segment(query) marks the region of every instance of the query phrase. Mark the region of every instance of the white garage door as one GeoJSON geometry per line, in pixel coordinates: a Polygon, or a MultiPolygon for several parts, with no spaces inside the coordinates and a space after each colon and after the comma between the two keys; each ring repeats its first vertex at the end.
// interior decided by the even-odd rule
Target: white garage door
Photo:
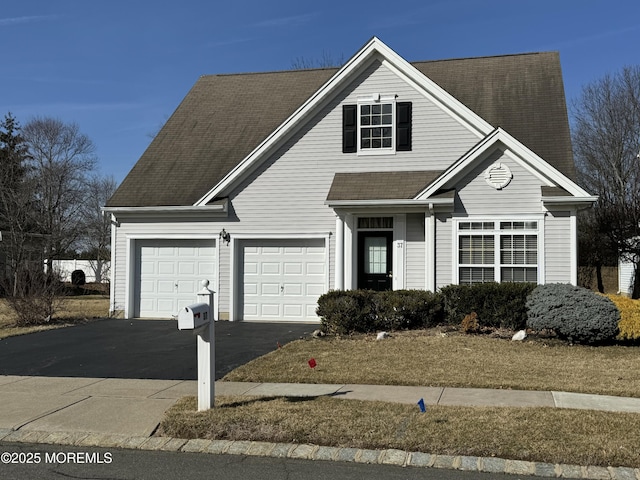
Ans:
{"type": "Polygon", "coordinates": [[[169,318],[177,314],[181,307],[197,302],[196,292],[201,289],[201,280],[208,279],[212,284],[215,277],[215,242],[211,240],[137,240],[136,245],[136,270],[135,279],[136,285],[134,313],[136,317],[169,318]]]}
{"type": "Polygon", "coordinates": [[[242,296],[242,319],[247,320],[298,321],[319,320],[315,313],[318,297],[326,292],[327,275],[325,239],[295,240],[252,240],[242,242],[242,272],[240,276],[242,296]]]}

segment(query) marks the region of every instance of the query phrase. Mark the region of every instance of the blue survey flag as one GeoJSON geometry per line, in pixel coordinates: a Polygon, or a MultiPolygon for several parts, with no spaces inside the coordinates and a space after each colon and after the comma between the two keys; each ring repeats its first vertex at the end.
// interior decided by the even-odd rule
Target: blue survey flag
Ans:
{"type": "Polygon", "coordinates": [[[421,412],[424,413],[426,412],[426,408],[425,403],[423,398],[421,398],[417,403],[419,407],[421,412]]]}

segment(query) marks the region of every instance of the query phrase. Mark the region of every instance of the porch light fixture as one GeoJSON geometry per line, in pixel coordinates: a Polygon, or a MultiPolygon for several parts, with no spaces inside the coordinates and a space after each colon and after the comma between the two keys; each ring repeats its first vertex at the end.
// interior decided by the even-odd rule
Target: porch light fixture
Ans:
{"type": "Polygon", "coordinates": [[[228,245],[229,245],[231,238],[230,233],[226,232],[227,231],[223,228],[221,232],[219,234],[219,238],[228,245]]]}

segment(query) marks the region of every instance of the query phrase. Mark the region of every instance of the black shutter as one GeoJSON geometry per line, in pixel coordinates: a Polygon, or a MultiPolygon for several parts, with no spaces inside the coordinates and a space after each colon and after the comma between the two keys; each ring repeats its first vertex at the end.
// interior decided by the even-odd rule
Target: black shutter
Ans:
{"type": "Polygon", "coordinates": [[[343,105],[343,153],[353,153],[357,151],[357,105],[343,105]]]}
{"type": "Polygon", "coordinates": [[[396,107],[397,122],[396,129],[396,151],[412,151],[412,102],[397,102],[396,107]]]}

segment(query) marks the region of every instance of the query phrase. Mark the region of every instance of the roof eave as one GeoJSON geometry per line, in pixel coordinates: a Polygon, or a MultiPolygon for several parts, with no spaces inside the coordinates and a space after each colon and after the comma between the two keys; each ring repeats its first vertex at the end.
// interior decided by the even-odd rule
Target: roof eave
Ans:
{"type": "Polygon", "coordinates": [[[215,204],[196,206],[152,206],[138,207],[116,206],[105,206],[100,209],[105,213],[109,213],[115,216],[130,216],[143,215],[146,217],[179,217],[184,218],[185,216],[192,217],[215,217],[224,218],[228,217],[228,198],[215,204]]]}
{"type": "Polygon", "coordinates": [[[405,207],[409,208],[413,207],[428,208],[432,208],[435,206],[453,206],[454,202],[454,198],[440,198],[436,199],[417,200],[413,199],[383,199],[361,200],[327,200],[323,203],[332,208],[359,207],[405,207]]]}

